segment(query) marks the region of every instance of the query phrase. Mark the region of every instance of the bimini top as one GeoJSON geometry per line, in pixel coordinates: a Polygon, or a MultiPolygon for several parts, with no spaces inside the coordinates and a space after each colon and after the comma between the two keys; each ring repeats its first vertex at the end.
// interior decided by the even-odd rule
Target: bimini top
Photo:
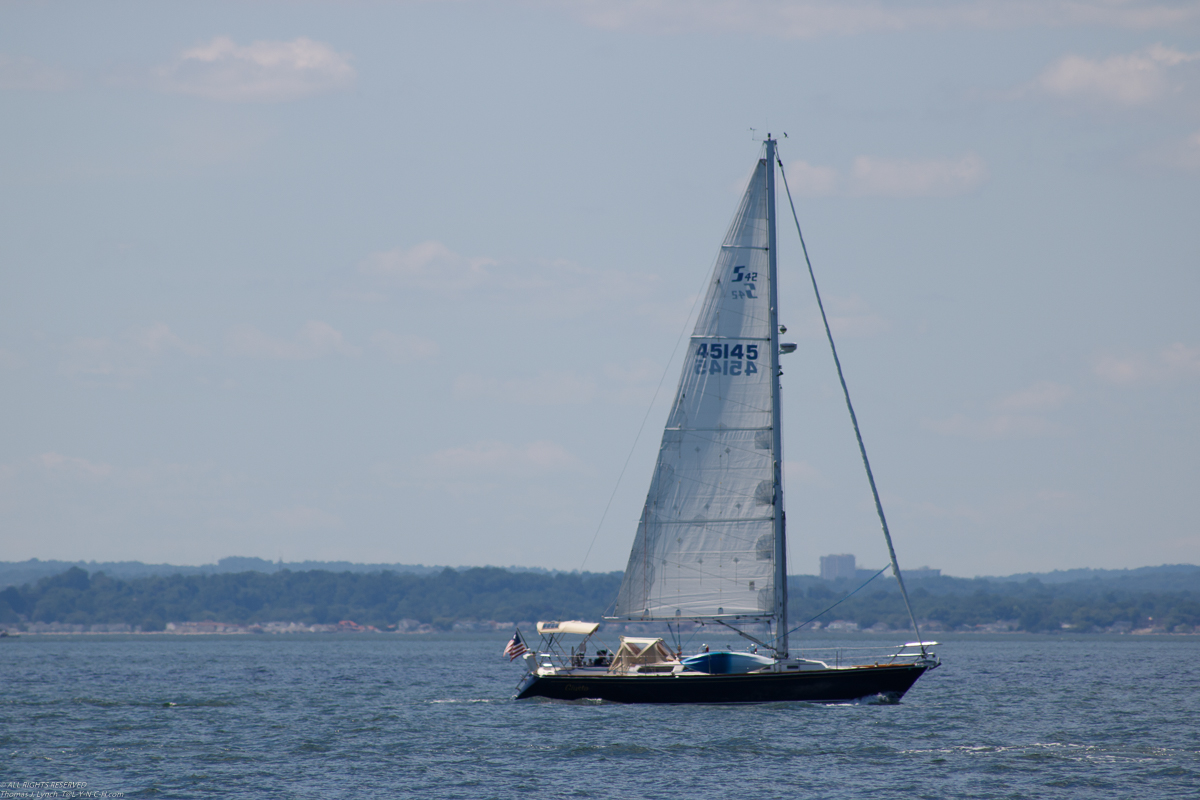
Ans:
{"type": "Polygon", "coordinates": [[[590,635],[598,629],[600,623],[573,620],[567,621],[537,621],[537,630],[539,634],[544,635],[567,633],[567,634],[590,635]]]}

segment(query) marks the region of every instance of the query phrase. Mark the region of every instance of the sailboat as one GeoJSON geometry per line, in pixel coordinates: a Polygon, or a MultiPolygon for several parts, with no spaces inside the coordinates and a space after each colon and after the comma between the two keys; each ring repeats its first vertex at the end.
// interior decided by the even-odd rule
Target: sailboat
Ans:
{"type": "MultiPolygon", "coordinates": [[[[749,642],[745,650],[704,651],[687,655],[661,638],[623,636],[615,653],[594,643],[599,623],[575,620],[539,622],[540,647],[521,653],[527,670],[517,689],[517,698],[595,699],[638,703],[835,702],[869,699],[897,702],[925,672],[940,665],[930,642],[922,642],[915,617],[908,608],[917,639],[852,664],[838,659],[801,658],[789,649],[789,633],[780,392],[780,355],[794,351],[795,344],[781,343],[777,309],[775,162],[786,180],[775,139],[769,136],[719,252],[693,333],[618,597],[607,621],[615,623],[703,624],[738,633],[749,642]],[[571,636],[582,637],[577,645],[566,647],[571,636]]],[[[891,556],[893,572],[909,602],[860,434],[859,442],[891,556]]],[[[857,435],[858,424],[845,394],[857,435]]]]}

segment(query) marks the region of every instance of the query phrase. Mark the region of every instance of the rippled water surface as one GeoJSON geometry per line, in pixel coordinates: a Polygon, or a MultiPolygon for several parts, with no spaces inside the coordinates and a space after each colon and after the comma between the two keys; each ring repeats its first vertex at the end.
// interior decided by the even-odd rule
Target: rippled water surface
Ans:
{"type": "Polygon", "coordinates": [[[73,781],[128,797],[303,797],[307,798],[668,797],[840,798],[844,797],[991,798],[1200,797],[1200,637],[975,637],[952,639],[937,649],[945,665],[921,679],[899,705],[634,706],[509,700],[520,671],[498,655],[506,636],[314,636],[252,637],[22,637],[0,641],[0,781],[73,781]]]}

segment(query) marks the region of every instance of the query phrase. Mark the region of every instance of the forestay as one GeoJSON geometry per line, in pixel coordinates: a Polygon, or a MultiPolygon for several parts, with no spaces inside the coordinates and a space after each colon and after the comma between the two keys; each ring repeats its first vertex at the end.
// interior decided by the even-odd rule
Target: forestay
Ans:
{"type": "Polygon", "coordinates": [[[759,162],[719,254],[689,348],[616,607],[616,618],[657,619],[751,616],[768,617],[775,611],[775,503],[782,502],[775,482],[772,389],[776,361],[772,341],[768,255],[767,196],[769,161],[759,162]]]}

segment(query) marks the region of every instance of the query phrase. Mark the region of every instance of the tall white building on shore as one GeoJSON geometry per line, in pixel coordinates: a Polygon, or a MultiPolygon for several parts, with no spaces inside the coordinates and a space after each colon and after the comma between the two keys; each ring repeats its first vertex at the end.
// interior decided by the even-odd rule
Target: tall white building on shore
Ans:
{"type": "Polygon", "coordinates": [[[851,554],[839,554],[820,557],[820,578],[831,581],[842,577],[852,579],[856,578],[856,567],[855,556],[851,554]]]}

